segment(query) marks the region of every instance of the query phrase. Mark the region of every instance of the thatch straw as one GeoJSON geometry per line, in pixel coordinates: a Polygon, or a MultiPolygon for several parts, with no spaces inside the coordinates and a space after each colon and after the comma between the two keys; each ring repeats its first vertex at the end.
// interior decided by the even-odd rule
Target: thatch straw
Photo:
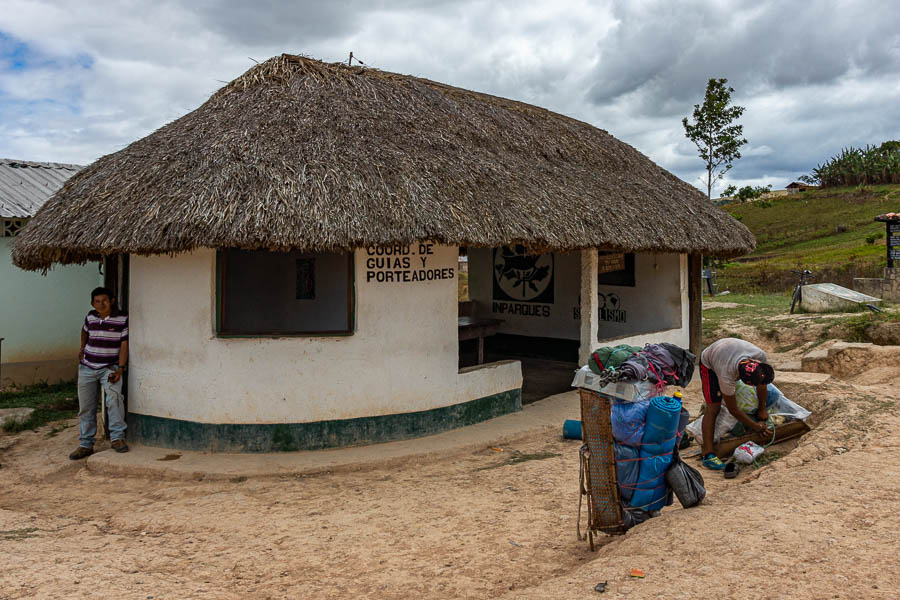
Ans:
{"type": "Polygon", "coordinates": [[[54,263],[78,263],[116,253],[155,254],[180,252],[202,247],[332,250],[428,239],[453,245],[488,246],[522,242],[535,249],[562,250],[595,247],[633,251],[697,252],[728,257],[752,251],[755,238],[743,225],[707,202],[702,194],[603,130],[537,107],[403,75],[282,54],[256,66],[220,90],[197,109],[118,152],[103,157],[71,178],[41,209],[14,243],[13,262],[26,269],[45,269],[54,263]]]}

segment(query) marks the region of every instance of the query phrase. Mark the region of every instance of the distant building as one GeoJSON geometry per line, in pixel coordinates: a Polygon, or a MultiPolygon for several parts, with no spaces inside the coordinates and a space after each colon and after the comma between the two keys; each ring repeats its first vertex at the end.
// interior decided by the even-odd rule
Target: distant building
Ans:
{"type": "Polygon", "coordinates": [[[44,275],[19,269],[12,264],[11,251],[13,240],[39,208],[81,167],[77,165],[0,159],[0,270],[0,338],[4,338],[0,352],[0,385],[26,385],[44,381],[51,382],[74,379],[77,371],[80,323],[88,309],[90,290],[103,282],[96,263],[82,266],[58,266],[44,275]]]}
{"type": "Polygon", "coordinates": [[[818,186],[810,185],[803,183],[797,182],[793,182],[786,187],[786,189],[788,194],[794,194],[800,192],[804,192],[810,190],[817,189],[818,186]]]}

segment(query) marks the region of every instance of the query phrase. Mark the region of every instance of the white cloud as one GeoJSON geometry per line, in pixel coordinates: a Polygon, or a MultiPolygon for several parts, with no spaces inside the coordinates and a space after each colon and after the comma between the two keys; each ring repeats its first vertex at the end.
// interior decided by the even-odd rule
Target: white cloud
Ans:
{"type": "Polygon", "coordinates": [[[773,183],[778,188],[846,145],[861,145],[898,137],[900,115],[900,38],[895,19],[871,17],[896,13],[890,1],[788,5],[770,0],[737,5],[716,0],[569,2],[467,0],[459,2],[434,0],[310,2],[212,0],[154,2],[109,0],[75,3],[62,0],[5,0],[0,32],[24,57],[25,68],[15,68],[0,49],[0,156],[85,163],[122,147],[200,105],[211,93],[258,61],[283,52],[302,53],[331,61],[345,59],[350,51],[373,67],[415,75],[532,103],[590,122],[626,141],[694,185],[703,168],[694,148],[684,137],[680,121],[701,98],[707,78],[725,76],[735,88],[734,101],[748,109],[741,121],[750,143],[729,175],[729,182],[773,183]]]}

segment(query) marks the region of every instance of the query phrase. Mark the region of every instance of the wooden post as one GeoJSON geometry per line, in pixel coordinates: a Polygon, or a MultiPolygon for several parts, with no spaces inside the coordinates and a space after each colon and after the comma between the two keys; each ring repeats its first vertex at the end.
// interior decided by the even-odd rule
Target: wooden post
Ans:
{"type": "Polygon", "coordinates": [[[689,350],[699,358],[702,344],[702,258],[700,254],[689,254],[688,259],[688,277],[689,321],[689,350]]]}

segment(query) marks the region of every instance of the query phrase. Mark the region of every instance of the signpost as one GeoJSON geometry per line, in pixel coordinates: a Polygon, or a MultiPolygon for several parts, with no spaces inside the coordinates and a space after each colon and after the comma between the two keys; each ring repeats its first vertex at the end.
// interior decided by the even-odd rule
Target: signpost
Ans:
{"type": "Polygon", "coordinates": [[[886,241],[887,263],[887,268],[894,268],[894,260],[900,261],[900,217],[891,215],[881,215],[874,220],[885,222],[886,226],[886,241]]]}
{"type": "Polygon", "coordinates": [[[900,220],[886,223],[887,229],[887,261],[889,269],[894,267],[894,260],[900,260],[900,220]]]}

